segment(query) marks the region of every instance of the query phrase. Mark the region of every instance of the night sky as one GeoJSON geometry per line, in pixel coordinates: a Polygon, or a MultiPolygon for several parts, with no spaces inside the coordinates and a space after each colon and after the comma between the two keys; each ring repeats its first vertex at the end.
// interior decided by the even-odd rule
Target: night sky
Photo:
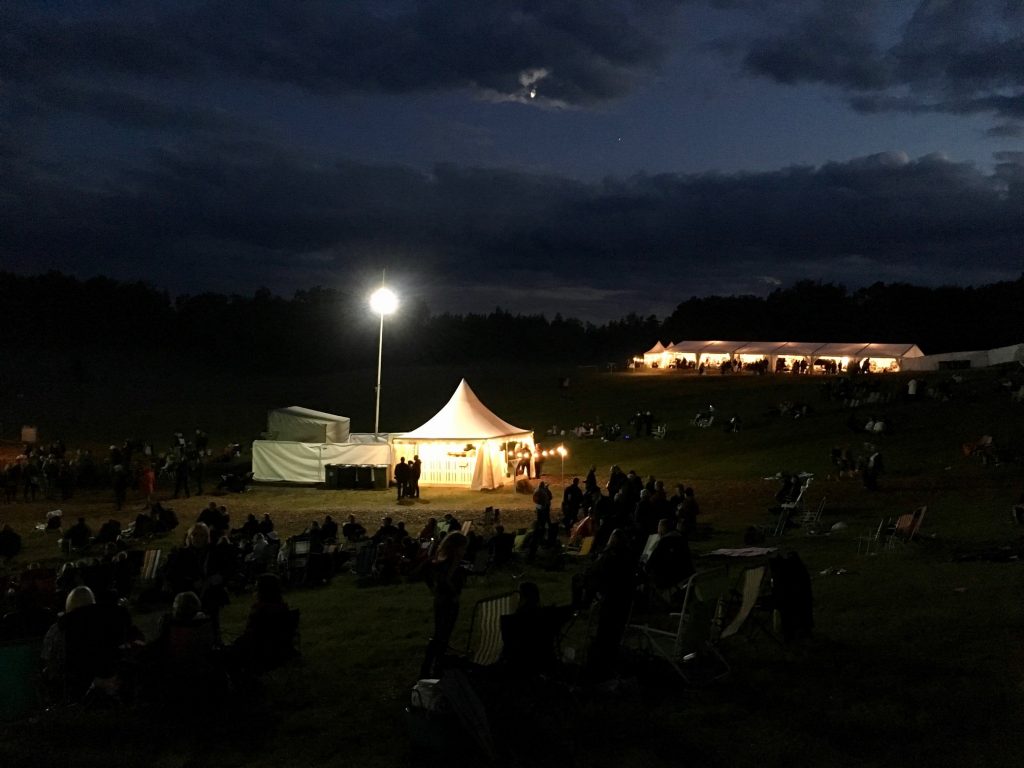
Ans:
{"type": "Polygon", "coordinates": [[[303,288],[369,285],[385,267],[398,292],[435,312],[509,310],[603,321],[631,312],[664,314],[692,295],[766,292],[804,277],[856,287],[880,280],[924,285],[977,284],[1019,277],[1024,269],[1024,7],[1020,0],[670,0],[303,2],[288,0],[220,2],[62,2],[0,1],[0,268],[28,274],[51,270],[150,282],[173,293],[249,293],[264,285],[283,297],[303,288]]]}

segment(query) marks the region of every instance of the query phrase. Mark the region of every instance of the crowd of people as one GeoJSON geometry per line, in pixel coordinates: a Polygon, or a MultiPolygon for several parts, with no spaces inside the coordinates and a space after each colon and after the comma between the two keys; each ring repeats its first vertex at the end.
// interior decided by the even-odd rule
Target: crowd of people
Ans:
{"type": "MultiPolygon", "coordinates": [[[[245,684],[263,671],[285,662],[293,653],[292,641],[299,617],[283,601],[281,579],[275,569],[277,534],[269,514],[258,520],[252,515],[235,528],[225,507],[211,502],[188,530],[181,545],[171,548],[164,559],[161,551],[135,548],[140,540],[151,547],[151,537],[169,533],[178,525],[172,511],[156,502],[123,531],[118,520],[107,521],[95,535],[82,517],[61,533],[62,549],[72,557],[57,569],[35,563],[2,578],[0,593],[0,641],[42,636],[42,675],[51,704],[98,699],[128,703],[161,701],[181,695],[222,694],[245,684]],[[256,596],[244,631],[232,640],[221,631],[220,612],[232,599],[251,591],[256,596]],[[168,606],[157,630],[148,636],[134,623],[129,604],[146,613],[154,607],[168,606]]],[[[21,544],[9,528],[3,525],[0,542],[21,544]]],[[[3,551],[5,560],[18,553],[12,545],[3,551]]],[[[331,533],[329,516],[324,525],[331,533]]]]}
{"type": "MultiPolygon", "coordinates": [[[[119,512],[128,501],[129,492],[134,489],[140,501],[152,504],[159,480],[173,487],[174,498],[202,495],[209,489],[206,481],[207,463],[231,464],[240,454],[240,445],[232,442],[217,457],[209,447],[209,438],[203,430],[197,428],[190,440],[181,432],[174,433],[166,450],[158,453],[150,442],[137,439],[125,439],[119,444],[110,444],[106,457],[98,458],[87,447],[70,452],[62,439],[46,445],[26,443],[19,454],[1,466],[5,503],[67,500],[73,497],[76,490],[108,487],[111,491],[115,507],[119,512]]],[[[243,490],[251,476],[238,478],[237,473],[228,468],[218,476],[218,489],[243,490]]]]}

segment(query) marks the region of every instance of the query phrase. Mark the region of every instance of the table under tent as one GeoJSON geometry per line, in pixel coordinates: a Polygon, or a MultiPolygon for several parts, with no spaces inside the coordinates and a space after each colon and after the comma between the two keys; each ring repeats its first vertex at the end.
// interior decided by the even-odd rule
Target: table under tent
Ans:
{"type": "Polygon", "coordinates": [[[417,454],[422,463],[419,485],[424,486],[455,486],[477,490],[498,488],[513,477],[516,452],[528,451],[534,455],[534,432],[509,424],[485,407],[463,378],[446,405],[424,424],[410,432],[392,435],[393,455],[396,461],[404,456],[408,462],[417,454]]]}

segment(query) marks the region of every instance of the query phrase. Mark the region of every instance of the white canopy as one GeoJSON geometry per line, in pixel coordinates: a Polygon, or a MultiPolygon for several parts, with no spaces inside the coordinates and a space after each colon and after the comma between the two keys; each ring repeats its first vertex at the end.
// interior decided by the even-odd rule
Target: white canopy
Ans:
{"type": "Polygon", "coordinates": [[[350,431],[350,418],[314,410],[298,406],[292,406],[268,411],[268,437],[274,440],[315,443],[343,443],[348,440],[350,431]]]}
{"type": "Polygon", "coordinates": [[[395,436],[402,440],[479,440],[502,437],[510,438],[530,436],[532,431],[519,428],[504,421],[487,408],[472,391],[465,379],[462,379],[448,403],[433,417],[415,430],[395,436]]]}
{"type": "Polygon", "coordinates": [[[665,351],[666,347],[659,340],[651,349],[644,353],[644,355],[656,355],[661,353],[665,351]]]}

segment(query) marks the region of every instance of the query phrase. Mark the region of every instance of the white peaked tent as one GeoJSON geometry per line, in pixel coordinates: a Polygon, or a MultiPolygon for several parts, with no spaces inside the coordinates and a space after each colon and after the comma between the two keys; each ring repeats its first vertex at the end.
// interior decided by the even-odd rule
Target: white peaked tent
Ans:
{"type": "Polygon", "coordinates": [[[659,340],[651,349],[643,353],[641,357],[644,364],[649,367],[655,364],[662,365],[666,362],[665,352],[667,348],[659,340]]]}
{"type": "Polygon", "coordinates": [[[422,461],[420,485],[440,485],[469,487],[474,490],[493,489],[502,485],[508,476],[510,442],[519,448],[528,447],[532,454],[534,442],[533,432],[512,425],[498,417],[483,404],[463,379],[446,405],[434,416],[415,430],[392,436],[394,460],[404,457],[409,460],[416,454],[422,461]]]}

